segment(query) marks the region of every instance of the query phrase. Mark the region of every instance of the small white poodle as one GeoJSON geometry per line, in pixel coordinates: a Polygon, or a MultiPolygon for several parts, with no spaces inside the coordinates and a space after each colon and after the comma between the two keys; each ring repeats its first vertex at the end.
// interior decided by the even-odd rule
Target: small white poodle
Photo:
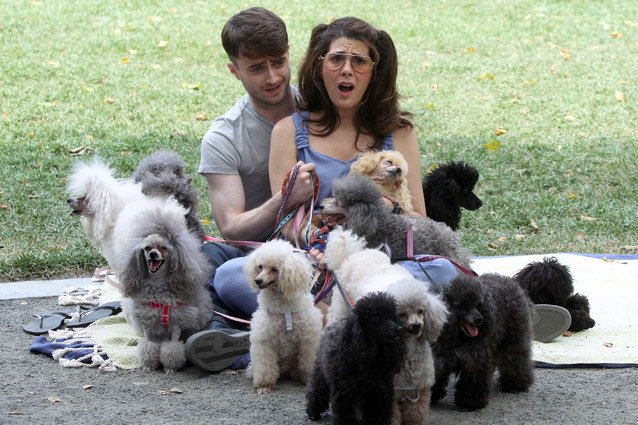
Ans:
{"type": "Polygon", "coordinates": [[[400,371],[394,376],[394,384],[393,425],[419,425],[426,424],[428,419],[431,390],[435,380],[435,374],[434,361],[430,344],[436,341],[447,319],[448,311],[442,300],[429,292],[427,283],[416,280],[395,282],[388,287],[387,292],[395,298],[397,305],[397,314],[404,331],[404,340],[406,348],[405,355],[400,371]]]}
{"type": "Polygon", "coordinates": [[[252,316],[250,336],[251,364],[248,371],[259,394],[268,393],[274,388],[280,375],[287,375],[306,383],[313,366],[322,329],[322,315],[319,309],[315,307],[310,291],[313,279],[313,268],[305,254],[296,252],[290,243],[280,240],[265,243],[249,254],[244,268],[249,284],[255,289],[260,291],[258,297],[259,307],[252,316]]]}
{"type": "Polygon", "coordinates": [[[93,162],[77,164],[68,179],[68,186],[67,191],[72,195],[79,195],[67,199],[67,203],[72,209],[74,215],[80,216],[80,221],[89,239],[100,243],[102,253],[109,265],[114,268],[119,249],[113,240],[113,229],[120,213],[127,205],[146,198],[142,191],[142,186],[130,180],[119,180],[113,177],[113,170],[96,158],[93,162]]]}
{"type": "MultiPolygon", "coordinates": [[[[401,265],[392,264],[387,254],[378,250],[367,248],[365,240],[357,236],[349,230],[345,230],[339,225],[330,234],[326,247],[324,261],[328,269],[334,273],[337,280],[342,286],[353,303],[368,293],[378,291],[386,291],[390,284],[399,281],[412,281],[417,279],[401,265]]],[[[350,310],[339,293],[335,292],[332,296],[332,300],[327,315],[327,324],[330,324],[346,316],[350,310]]]]}

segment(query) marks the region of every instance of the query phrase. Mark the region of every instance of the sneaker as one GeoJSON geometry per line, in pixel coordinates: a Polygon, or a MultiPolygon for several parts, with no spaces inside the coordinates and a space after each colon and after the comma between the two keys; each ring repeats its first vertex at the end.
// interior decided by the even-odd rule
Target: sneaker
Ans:
{"type": "Polygon", "coordinates": [[[188,338],[185,344],[186,355],[189,361],[198,367],[211,372],[218,372],[225,369],[229,366],[237,359],[249,352],[250,343],[249,338],[250,332],[225,333],[217,330],[207,330],[195,334],[188,338]]]}
{"type": "Polygon", "coordinates": [[[547,304],[535,304],[532,316],[532,320],[534,339],[536,341],[544,343],[548,342],[563,334],[571,326],[571,316],[568,310],[560,306],[547,304]]]}

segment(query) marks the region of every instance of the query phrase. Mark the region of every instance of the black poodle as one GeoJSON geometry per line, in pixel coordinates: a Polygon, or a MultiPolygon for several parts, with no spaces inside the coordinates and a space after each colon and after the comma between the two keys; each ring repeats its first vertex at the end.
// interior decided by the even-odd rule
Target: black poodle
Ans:
{"type": "Polygon", "coordinates": [[[188,230],[203,241],[205,235],[205,231],[201,222],[196,215],[196,208],[199,194],[193,188],[192,178],[184,174],[185,165],[181,157],[175,152],[168,150],[162,150],[142,160],[134,173],[133,177],[134,183],[141,183],[143,193],[148,196],[173,196],[178,203],[189,210],[186,216],[188,230]]]}
{"type": "Polygon", "coordinates": [[[513,279],[496,274],[484,274],[477,278],[461,273],[443,288],[443,298],[450,312],[447,323],[433,347],[436,373],[432,396],[434,402],[444,397],[449,377],[454,372],[457,376],[454,398],[455,405],[462,410],[473,410],[485,407],[489,401],[495,369],[499,369],[499,378],[501,389],[506,392],[525,392],[534,381],[533,362],[531,356],[532,332],[531,316],[533,305],[525,293],[513,279]]]}
{"type": "Polygon", "coordinates": [[[482,206],[482,201],[472,192],[479,177],[478,171],[473,167],[462,162],[450,162],[435,169],[424,176],[422,183],[425,200],[427,216],[436,221],[445,222],[452,230],[457,230],[461,217],[461,207],[471,211],[476,210],[482,206]]]}
{"type": "Polygon", "coordinates": [[[395,300],[388,293],[374,292],[361,298],[350,315],[326,327],[321,339],[306,395],[308,416],[313,420],[320,420],[322,412],[326,411],[330,404],[332,409],[332,423],[345,425],[362,424],[389,424],[391,420],[394,393],[393,388],[393,377],[400,370],[405,350],[405,345],[402,336],[402,328],[397,317],[395,300]]]}
{"type": "Polygon", "coordinates": [[[573,280],[569,268],[562,264],[554,257],[547,257],[540,261],[531,263],[516,273],[514,278],[527,293],[535,304],[551,304],[563,307],[569,311],[572,319],[569,331],[578,332],[593,327],[596,323],[590,316],[590,307],[588,297],[574,292],[573,280]]]}

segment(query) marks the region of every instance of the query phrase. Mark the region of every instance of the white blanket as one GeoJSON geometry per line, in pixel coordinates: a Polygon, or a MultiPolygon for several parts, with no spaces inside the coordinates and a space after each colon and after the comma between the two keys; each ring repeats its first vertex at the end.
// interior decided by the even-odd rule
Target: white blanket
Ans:
{"type": "Polygon", "coordinates": [[[473,269],[479,274],[491,272],[512,276],[531,261],[539,261],[548,256],[555,256],[559,262],[569,267],[574,280],[575,291],[589,297],[592,318],[597,322],[593,328],[567,336],[562,336],[548,343],[533,342],[533,357],[536,362],[554,365],[602,365],[607,366],[638,365],[638,256],[617,256],[622,259],[614,259],[576,254],[559,253],[554,254],[498,257],[479,257],[474,260],[473,269]]]}

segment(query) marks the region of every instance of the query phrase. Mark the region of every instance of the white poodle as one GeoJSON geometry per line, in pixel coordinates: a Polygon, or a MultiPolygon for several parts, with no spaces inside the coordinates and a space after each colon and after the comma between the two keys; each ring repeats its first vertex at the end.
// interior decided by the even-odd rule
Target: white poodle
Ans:
{"type": "MultiPolygon", "coordinates": [[[[367,293],[378,291],[386,291],[389,285],[399,281],[404,282],[416,280],[414,276],[402,266],[396,264],[392,264],[387,254],[378,250],[366,248],[366,243],[364,239],[357,236],[350,231],[338,226],[330,234],[326,247],[324,260],[327,268],[333,272],[337,280],[345,290],[353,304],[367,293]]],[[[350,310],[339,293],[335,292],[332,296],[332,300],[327,315],[327,324],[330,324],[346,316],[350,310]]]]}
{"type": "Polygon", "coordinates": [[[278,240],[266,243],[254,250],[248,257],[244,268],[249,284],[255,289],[260,291],[258,298],[259,307],[252,316],[250,338],[251,363],[249,371],[259,394],[268,393],[274,388],[280,375],[289,375],[305,383],[312,369],[322,329],[322,315],[319,309],[315,307],[310,291],[313,279],[313,270],[310,262],[305,254],[296,252],[290,243],[278,240]]]}
{"type": "Polygon", "coordinates": [[[80,221],[89,239],[100,243],[102,253],[109,265],[113,268],[118,254],[118,249],[113,240],[113,228],[120,213],[127,205],[146,198],[142,192],[142,186],[130,180],[118,180],[113,177],[113,170],[96,158],[92,163],[80,163],[76,165],[73,173],[68,179],[68,186],[67,191],[72,195],[79,196],[67,198],[67,202],[73,210],[73,214],[80,216],[80,221]]]}
{"type": "Polygon", "coordinates": [[[137,355],[144,370],[149,371],[162,366],[168,374],[182,368],[186,361],[184,341],[193,334],[203,329],[212,317],[212,301],[206,286],[206,280],[210,270],[209,263],[200,248],[201,242],[187,227],[184,217],[186,210],[174,201],[157,198],[151,198],[132,203],[120,213],[113,229],[112,241],[118,249],[118,255],[114,263],[124,299],[123,308],[127,318],[142,337],[138,340],[137,355]]]}
{"type": "Polygon", "coordinates": [[[397,314],[404,331],[404,340],[406,348],[404,360],[400,371],[394,376],[394,384],[393,425],[421,425],[427,423],[431,392],[431,388],[434,384],[435,376],[434,361],[430,344],[436,341],[447,319],[448,311],[441,299],[429,292],[428,285],[424,282],[415,280],[395,282],[388,287],[387,292],[393,296],[397,304],[397,314]]]}

